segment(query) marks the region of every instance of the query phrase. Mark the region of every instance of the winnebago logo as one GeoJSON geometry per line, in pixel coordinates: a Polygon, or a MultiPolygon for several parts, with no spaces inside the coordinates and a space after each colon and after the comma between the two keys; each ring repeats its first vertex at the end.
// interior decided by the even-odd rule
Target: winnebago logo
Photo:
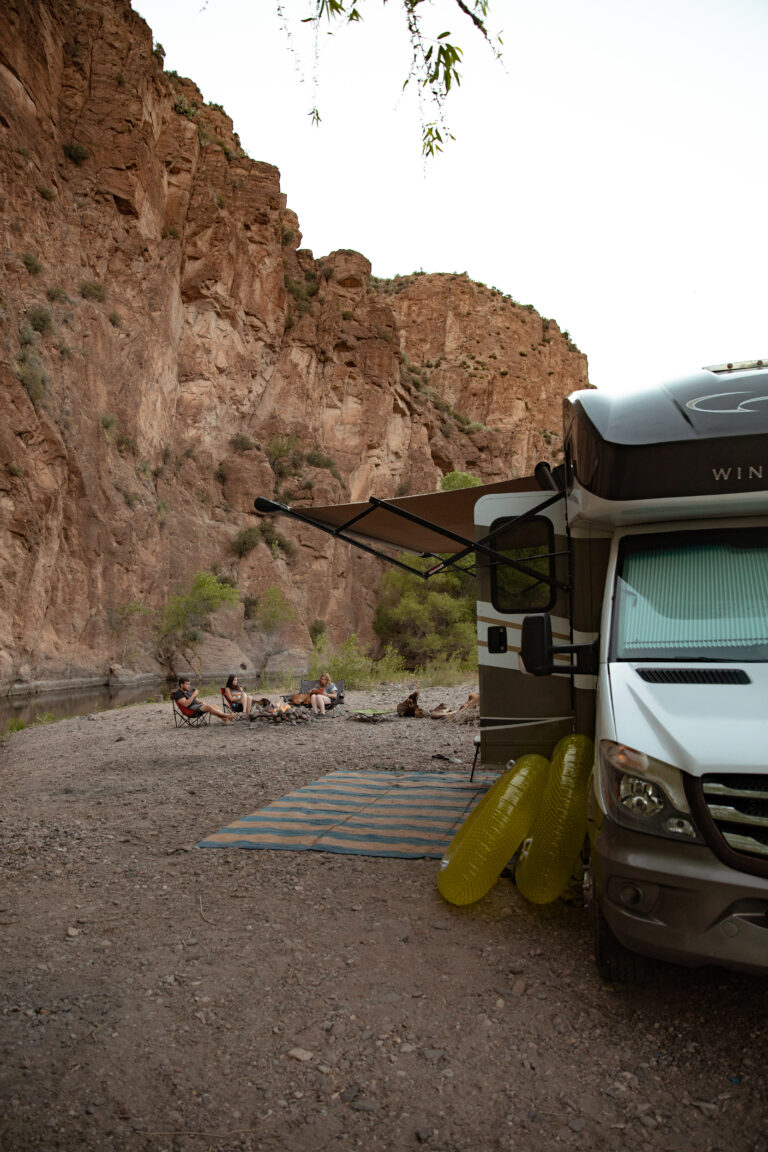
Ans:
{"type": "Polygon", "coordinates": [[[712,474],[715,481],[722,482],[726,482],[730,480],[738,481],[747,480],[763,480],[764,471],[762,465],[757,466],[736,466],[712,467],[712,474]]]}
{"type": "Polygon", "coordinates": [[[689,400],[686,404],[687,409],[698,412],[717,414],[740,414],[751,413],[756,410],[753,406],[768,402],[768,396],[754,395],[747,391],[714,394],[689,400]],[[734,405],[738,396],[750,397],[740,401],[734,405]]]}

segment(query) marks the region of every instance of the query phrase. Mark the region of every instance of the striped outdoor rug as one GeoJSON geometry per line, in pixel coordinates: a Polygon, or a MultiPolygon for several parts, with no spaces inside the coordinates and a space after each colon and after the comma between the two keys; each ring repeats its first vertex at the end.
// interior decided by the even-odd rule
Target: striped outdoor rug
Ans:
{"type": "Polygon", "coordinates": [[[199,847],[232,847],[287,850],[310,850],[334,853],[413,858],[426,857],[441,858],[463,820],[494,781],[492,776],[476,776],[472,784],[465,773],[436,774],[413,772],[367,772],[339,770],[297,790],[254,813],[240,819],[199,843],[199,847]]]}

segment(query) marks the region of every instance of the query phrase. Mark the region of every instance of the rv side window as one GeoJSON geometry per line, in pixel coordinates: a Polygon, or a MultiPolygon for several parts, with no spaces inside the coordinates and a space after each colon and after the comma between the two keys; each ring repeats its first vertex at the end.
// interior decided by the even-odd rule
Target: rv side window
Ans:
{"type": "Polygon", "coordinates": [[[536,572],[548,577],[554,577],[554,534],[551,521],[543,517],[535,517],[506,527],[509,521],[497,520],[491,526],[491,546],[511,560],[517,561],[528,570],[524,571],[507,564],[494,561],[491,566],[491,602],[497,611],[507,614],[548,611],[554,606],[555,591],[552,585],[536,578],[536,572]]]}

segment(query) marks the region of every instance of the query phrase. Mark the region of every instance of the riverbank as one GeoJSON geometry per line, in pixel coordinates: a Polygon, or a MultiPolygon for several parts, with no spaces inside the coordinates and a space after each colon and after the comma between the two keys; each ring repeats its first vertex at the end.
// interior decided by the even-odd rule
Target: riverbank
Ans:
{"type": "MultiPolygon", "coordinates": [[[[333,1152],[344,1148],[533,1152],[545,1148],[768,1152],[765,1094],[767,982],[726,973],[669,971],[650,990],[607,989],[593,970],[585,911],[562,902],[540,909],[525,903],[509,880],[501,880],[484,900],[461,910],[443,903],[436,889],[438,861],[194,847],[206,835],[337,768],[470,772],[476,729],[422,718],[368,724],[338,717],[296,726],[241,722],[177,730],[165,701],[28,728],[2,740],[0,849],[4,881],[0,898],[3,1027],[0,1036],[0,1147],[5,1152],[71,1151],[212,1152],[333,1152]]],[[[415,685],[407,683],[348,694],[348,709],[393,709],[415,685]]],[[[475,685],[422,691],[423,704],[458,706],[475,685]]]]}

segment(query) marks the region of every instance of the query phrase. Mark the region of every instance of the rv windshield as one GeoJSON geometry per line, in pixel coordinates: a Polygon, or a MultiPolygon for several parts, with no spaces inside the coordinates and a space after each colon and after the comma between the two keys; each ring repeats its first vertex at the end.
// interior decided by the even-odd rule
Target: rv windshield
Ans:
{"type": "Polygon", "coordinates": [[[768,661],[768,528],[690,531],[625,537],[621,542],[617,575],[611,659],[621,660],[709,660],[768,661]]]}

